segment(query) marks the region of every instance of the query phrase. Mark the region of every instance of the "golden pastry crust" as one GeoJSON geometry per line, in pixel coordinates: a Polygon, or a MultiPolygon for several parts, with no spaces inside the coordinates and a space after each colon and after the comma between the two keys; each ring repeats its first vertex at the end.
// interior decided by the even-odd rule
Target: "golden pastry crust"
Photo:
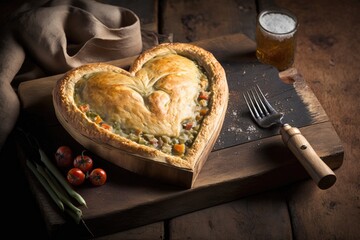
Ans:
{"type": "Polygon", "coordinates": [[[64,77],[57,81],[53,91],[53,101],[57,117],[80,134],[100,144],[107,145],[133,155],[137,155],[150,160],[186,169],[193,170],[209,139],[214,134],[214,130],[220,122],[227,107],[228,97],[228,89],[225,72],[220,64],[210,52],[190,44],[180,43],[164,43],[146,51],[135,60],[129,71],[124,70],[115,66],[103,63],[88,64],[74,69],[66,73],[64,77]],[[141,131],[156,135],[164,135],[179,136],[182,120],[192,117],[195,107],[195,102],[184,98],[197,98],[200,90],[201,80],[201,73],[200,68],[209,80],[208,90],[211,94],[208,113],[203,119],[197,136],[184,156],[171,155],[152,147],[137,143],[127,138],[106,129],[91,121],[83,111],[79,109],[75,100],[76,86],[81,85],[81,80],[85,78],[98,79],[92,82],[88,81],[81,90],[81,99],[90,102],[90,106],[103,115],[110,116],[120,122],[128,128],[134,128],[141,125],[141,131]],[[100,91],[106,94],[96,94],[100,91]],[[174,122],[178,124],[168,124],[174,122]]]}

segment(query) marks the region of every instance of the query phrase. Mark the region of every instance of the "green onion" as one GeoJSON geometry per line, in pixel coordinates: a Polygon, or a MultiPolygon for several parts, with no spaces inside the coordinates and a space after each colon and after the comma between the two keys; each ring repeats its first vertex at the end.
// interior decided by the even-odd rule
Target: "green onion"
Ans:
{"type": "MultiPolygon", "coordinates": [[[[71,203],[70,199],[67,196],[67,195],[62,194],[61,189],[56,184],[57,182],[52,180],[50,176],[41,165],[37,164],[36,163],[36,167],[39,172],[49,184],[52,189],[56,194],[63,204],[64,204],[72,211],[66,211],[70,213],[71,212],[70,216],[73,217],[76,222],[79,223],[81,219],[82,215],[82,211],[71,203]]],[[[66,207],[65,210],[67,210],[66,207]]]]}
{"type": "Polygon", "coordinates": [[[39,149],[40,157],[41,160],[46,166],[49,170],[64,188],[68,194],[78,201],[80,204],[87,207],[85,200],[83,199],[81,195],[76,192],[68,183],[61,173],[57,168],[48,158],[44,151],[40,148],[39,149]]]}
{"type": "Polygon", "coordinates": [[[26,164],[28,167],[30,169],[41,184],[49,194],[50,196],[59,208],[63,211],[65,210],[64,206],[62,202],[57,195],[49,185],[47,181],[41,176],[32,162],[28,160],[26,160],[26,164]]]}
{"type": "Polygon", "coordinates": [[[72,211],[71,209],[65,208],[65,213],[67,213],[73,220],[74,218],[75,223],[78,224],[79,224],[82,219],[77,212],[72,211]]]}
{"type": "Polygon", "coordinates": [[[56,188],[59,192],[61,194],[65,196],[69,199],[69,196],[66,191],[62,187],[51,172],[45,167],[43,167],[43,168],[47,175],[50,179],[50,181],[52,181],[56,188]]]}
{"type": "Polygon", "coordinates": [[[72,211],[69,209],[65,208],[65,212],[73,219],[74,219],[74,220],[78,225],[82,219],[76,212],[72,211]]]}
{"type": "Polygon", "coordinates": [[[49,172],[46,172],[45,168],[37,163],[35,161],[35,165],[37,170],[41,175],[48,183],[50,187],[51,187],[60,199],[61,199],[61,194],[62,196],[64,192],[61,187],[60,189],[58,183],[54,178],[49,175],[49,172]]]}

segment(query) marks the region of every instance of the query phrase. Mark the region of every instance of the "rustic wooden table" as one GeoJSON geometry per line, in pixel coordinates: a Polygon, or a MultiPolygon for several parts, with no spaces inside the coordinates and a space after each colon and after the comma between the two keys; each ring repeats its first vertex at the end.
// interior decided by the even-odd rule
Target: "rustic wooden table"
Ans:
{"type": "MultiPolygon", "coordinates": [[[[343,144],[345,155],[343,164],[336,172],[338,179],[333,187],[324,191],[317,188],[311,180],[304,180],[290,185],[193,212],[162,221],[110,235],[99,239],[271,239],[357,239],[360,234],[359,222],[360,218],[359,157],[360,159],[359,138],[360,134],[358,127],[360,118],[357,114],[360,109],[357,96],[360,92],[360,72],[358,61],[360,50],[358,43],[360,39],[358,16],[360,9],[360,1],[328,1],[322,0],[305,3],[286,0],[276,0],[274,4],[287,8],[296,14],[300,21],[295,66],[301,74],[318,99],[332,123],[343,144]]],[[[174,41],[192,42],[235,33],[243,33],[254,40],[255,18],[259,9],[271,6],[268,1],[236,1],[232,0],[222,1],[178,1],[172,0],[164,1],[158,0],[142,5],[137,1],[114,1],[119,5],[133,9],[140,17],[145,28],[163,33],[173,33],[174,41]]],[[[5,206],[12,210],[4,216],[7,221],[3,233],[13,234],[14,238],[23,234],[19,227],[27,229],[25,234],[38,238],[47,237],[46,228],[36,203],[27,187],[27,179],[13,168],[19,167],[10,155],[16,151],[10,138],[7,146],[0,155],[7,173],[13,173],[9,178],[12,183],[5,185],[5,191],[12,192],[16,189],[25,189],[21,191],[16,191],[16,195],[5,194],[5,206]]]]}

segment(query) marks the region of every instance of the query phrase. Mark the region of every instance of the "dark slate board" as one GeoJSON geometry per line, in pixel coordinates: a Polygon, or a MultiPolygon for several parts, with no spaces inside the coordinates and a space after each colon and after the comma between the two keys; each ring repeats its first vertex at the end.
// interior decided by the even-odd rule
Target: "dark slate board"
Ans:
{"type": "Polygon", "coordinates": [[[226,73],[229,87],[229,103],[222,130],[213,150],[217,150],[273,136],[279,134],[279,130],[278,126],[274,126],[269,129],[260,128],[252,119],[250,113],[247,108],[243,95],[245,91],[257,85],[262,89],[266,97],[276,110],[285,114],[283,118],[283,122],[287,122],[294,126],[299,127],[310,125],[313,122],[305,104],[296,92],[293,84],[284,83],[279,77],[279,73],[277,69],[271,66],[262,64],[256,61],[245,63],[241,61],[232,60],[230,61],[221,61],[226,73]],[[280,94],[282,99],[286,99],[286,101],[278,101],[280,94]]]}

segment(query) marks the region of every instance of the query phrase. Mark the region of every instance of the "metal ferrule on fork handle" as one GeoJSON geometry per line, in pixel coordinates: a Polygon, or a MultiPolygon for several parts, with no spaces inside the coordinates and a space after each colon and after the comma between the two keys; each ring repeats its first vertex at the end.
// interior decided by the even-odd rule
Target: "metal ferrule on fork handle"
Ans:
{"type": "Polygon", "coordinates": [[[333,171],[329,168],[317,154],[314,150],[310,144],[302,134],[298,128],[292,127],[288,124],[284,124],[281,128],[280,131],[283,141],[297,158],[315,182],[320,189],[326,189],[332,186],[336,181],[336,176],[333,171]]]}

